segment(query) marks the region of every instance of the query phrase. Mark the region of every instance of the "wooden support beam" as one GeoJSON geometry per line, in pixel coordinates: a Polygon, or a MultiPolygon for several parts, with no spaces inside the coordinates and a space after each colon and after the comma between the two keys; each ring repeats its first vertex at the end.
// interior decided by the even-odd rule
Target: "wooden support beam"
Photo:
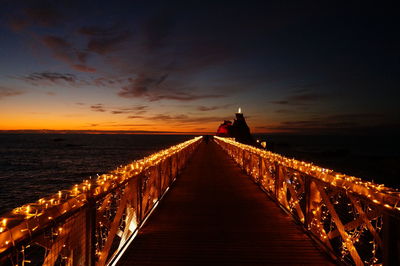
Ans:
{"type": "Polygon", "coordinates": [[[317,184],[318,189],[325,204],[326,205],[335,224],[338,229],[341,236],[344,242],[346,242],[342,244],[346,245],[354,262],[357,266],[362,265],[364,265],[356,249],[351,241],[349,240],[350,238],[343,225],[336,211],[329,198],[325,192],[324,187],[319,184],[317,184]]]}
{"type": "Polygon", "coordinates": [[[109,255],[109,251],[111,248],[114,239],[119,228],[121,219],[123,214],[124,213],[127,202],[127,196],[130,192],[130,187],[126,186],[124,194],[120,202],[118,207],[117,212],[114,218],[104,246],[100,254],[99,260],[96,264],[96,265],[101,266],[105,265],[109,255]]]}
{"type": "Polygon", "coordinates": [[[374,227],[372,225],[366,214],[363,210],[360,205],[355,198],[350,195],[348,195],[348,199],[349,198],[356,209],[358,213],[360,218],[364,223],[365,224],[379,246],[383,249],[383,243],[379,235],[376,231],[374,227]]]}

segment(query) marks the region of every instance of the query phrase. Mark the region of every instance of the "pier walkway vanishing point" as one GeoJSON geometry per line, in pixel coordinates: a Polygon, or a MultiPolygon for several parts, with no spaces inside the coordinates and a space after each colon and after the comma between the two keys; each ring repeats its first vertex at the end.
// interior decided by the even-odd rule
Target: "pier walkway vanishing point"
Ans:
{"type": "Polygon", "coordinates": [[[331,261],[290,217],[279,208],[239,167],[214,141],[207,143],[202,142],[173,187],[164,198],[120,260],[118,265],[245,265],[296,264],[331,265],[331,261]]]}

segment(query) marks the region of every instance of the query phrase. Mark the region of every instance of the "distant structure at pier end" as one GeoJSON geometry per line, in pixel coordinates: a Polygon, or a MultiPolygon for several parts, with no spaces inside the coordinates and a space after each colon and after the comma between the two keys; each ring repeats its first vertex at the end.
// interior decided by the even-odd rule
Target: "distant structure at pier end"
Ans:
{"type": "Polygon", "coordinates": [[[236,119],[234,119],[233,124],[230,120],[225,120],[218,128],[216,135],[222,137],[228,137],[235,138],[235,140],[241,143],[255,146],[259,146],[259,145],[254,139],[250,132],[250,129],[247,124],[243,114],[240,107],[238,111],[235,115],[236,115],[236,119]]]}

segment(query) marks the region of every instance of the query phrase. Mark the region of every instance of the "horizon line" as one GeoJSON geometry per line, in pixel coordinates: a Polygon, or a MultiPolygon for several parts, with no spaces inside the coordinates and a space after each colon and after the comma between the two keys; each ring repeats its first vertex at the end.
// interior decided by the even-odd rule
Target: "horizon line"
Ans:
{"type": "MultiPolygon", "coordinates": [[[[61,134],[94,134],[115,135],[119,134],[124,135],[216,135],[216,132],[211,132],[189,131],[185,132],[179,131],[152,131],[138,130],[134,131],[130,130],[66,130],[44,129],[26,129],[4,130],[0,130],[0,134],[61,134]]],[[[392,135],[382,132],[369,132],[371,133],[363,132],[350,132],[352,131],[344,132],[320,131],[281,131],[259,132],[254,132],[250,134],[255,135],[319,135],[382,135],[392,135]]]]}

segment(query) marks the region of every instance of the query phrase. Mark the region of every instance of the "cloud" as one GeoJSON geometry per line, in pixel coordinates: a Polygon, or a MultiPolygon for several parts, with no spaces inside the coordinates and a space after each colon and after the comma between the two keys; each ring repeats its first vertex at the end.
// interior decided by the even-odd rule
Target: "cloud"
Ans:
{"type": "Polygon", "coordinates": [[[193,101],[201,99],[214,98],[219,98],[226,97],[225,95],[219,94],[194,94],[186,92],[177,92],[173,93],[174,92],[167,94],[159,94],[151,95],[149,98],[150,101],[168,100],[185,101],[193,101]]]}
{"type": "Polygon", "coordinates": [[[348,129],[355,128],[361,126],[357,123],[353,122],[328,121],[303,120],[301,121],[285,121],[280,123],[276,125],[267,126],[263,127],[257,127],[257,129],[262,129],[271,131],[284,132],[299,132],[316,134],[324,132],[339,132],[342,130],[347,131],[348,129]]]}
{"type": "Polygon", "coordinates": [[[231,104],[226,104],[224,105],[212,106],[206,107],[208,106],[198,106],[196,109],[200,111],[209,111],[221,109],[225,109],[233,105],[231,104]]]}
{"type": "Polygon", "coordinates": [[[30,36],[34,36],[46,48],[50,50],[52,57],[69,65],[74,70],[84,72],[95,72],[96,68],[85,65],[89,55],[88,51],[77,48],[73,43],[62,37],[51,34],[42,35],[42,32],[49,32],[48,28],[46,31],[38,30],[37,27],[52,28],[56,29],[58,33],[63,32],[61,27],[70,22],[71,16],[72,15],[65,11],[70,7],[69,4],[64,7],[64,3],[60,3],[54,4],[50,1],[29,1],[27,8],[18,9],[18,4],[10,13],[11,19],[9,20],[9,24],[12,30],[19,31],[26,29],[30,36]]]}
{"type": "Polygon", "coordinates": [[[135,78],[128,79],[130,84],[123,87],[118,93],[119,97],[130,98],[144,98],[150,101],[170,100],[181,101],[192,101],[200,99],[213,98],[218,98],[225,97],[224,95],[216,94],[198,94],[187,92],[178,84],[174,84],[173,82],[166,82],[168,74],[158,75],[154,75],[152,76],[147,74],[141,73],[135,78]]]}
{"type": "Polygon", "coordinates": [[[270,101],[271,103],[283,105],[289,104],[289,101],[287,100],[278,100],[276,101],[270,101]]]}
{"type": "Polygon", "coordinates": [[[144,118],[146,119],[154,121],[154,120],[167,121],[172,121],[178,123],[191,124],[195,124],[213,122],[219,122],[229,119],[226,117],[213,116],[197,117],[191,117],[187,115],[183,114],[175,115],[158,114],[156,115],[144,118]]]}
{"type": "MultiPolygon", "coordinates": [[[[97,126],[104,127],[147,127],[152,125],[150,124],[144,124],[130,123],[126,123],[108,122],[103,122],[99,123],[88,123],[88,126],[91,127],[99,127],[97,126]]],[[[134,132],[133,130],[132,132],[134,132]]]]}
{"type": "Polygon", "coordinates": [[[20,95],[25,93],[22,91],[9,88],[1,86],[0,87],[0,99],[7,97],[15,96],[20,95]]]}
{"type": "Polygon", "coordinates": [[[321,127],[324,123],[326,126],[326,123],[321,121],[309,120],[297,120],[295,121],[287,121],[281,122],[281,125],[293,128],[299,128],[316,127],[321,127]]]}
{"type": "Polygon", "coordinates": [[[160,114],[148,118],[148,119],[153,120],[160,120],[164,121],[169,120],[184,120],[188,118],[188,116],[186,115],[180,114],[182,115],[175,115],[171,116],[171,115],[160,114]]]}
{"type": "Polygon", "coordinates": [[[118,23],[113,25],[109,27],[93,26],[84,26],[78,29],[78,33],[83,34],[81,35],[92,36],[100,37],[107,36],[111,36],[115,35],[115,33],[119,31],[119,27],[118,23]]]}
{"type": "Polygon", "coordinates": [[[76,65],[71,65],[72,68],[78,71],[82,72],[86,72],[91,73],[96,72],[96,69],[94,68],[79,64],[74,64],[76,65]]]}
{"type": "Polygon", "coordinates": [[[96,69],[92,67],[86,66],[86,62],[89,54],[85,51],[80,50],[76,48],[69,42],[65,39],[61,37],[52,35],[41,36],[41,41],[44,46],[48,48],[51,52],[53,57],[65,63],[69,64],[72,69],[83,72],[96,72],[96,69]]]}
{"type": "Polygon", "coordinates": [[[27,27],[30,23],[26,18],[20,17],[14,17],[9,21],[9,25],[12,30],[16,32],[20,31],[27,27]]]}
{"type": "Polygon", "coordinates": [[[95,112],[106,112],[106,110],[103,104],[96,104],[91,106],[90,105],[90,109],[95,112]]]}
{"type": "Polygon", "coordinates": [[[41,40],[44,45],[52,50],[55,57],[59,58],[63,60],[67,60],[69,61],[71,56],[70,53],[72,49],[72,45],[69,42],[62,38],[57,36],[52,35],[42,36],[41,40]]]}
{"type": "Polygon", "coordinates": [[[307,84],[302,84],[293,86],[293,88],[295,88],[294,92],[297,93],[304,93],[308,92],[313,89],[315,89],[321,87],[322,84],[320,83],[305,83],[307,84]]]}
{"type": "MultiPolygon", "coordinates": [[[[110,126],[114,127],[147,127],[152,125],[149,124],[115,124],[110,126]]],[[[148,132],[146,131],[139,131],[142,132],[148,132]]]]}
{"type": "Polygon", "coordinates": [[[291,103],[295,103],[299,104],[304,103],[308,103],[316,101],[322,98],[322,94],[314,92],[304,92],[303,90],[303,92],[293,95],[292,95],[288,97],[288,101],[291,103]]]}
{"type": "Polygon", "coordinates": [[[98,86],[105,86],[122,85],[127,83],[127,79],[112,78],[100,77],[99,77],[92,80],[93,85],[98,86]]]}
{"type": "Polygon", "coordinates": [[[54,49],[55,50],[63,50],[71,48],[71,44],[64,39],[63,38],[52,35],[47,35],[42,38],[43,43],[50,48],[54,49]]]}
{"type": "MultiPolygon", "coordinates": [[[[45,72],[35,72],[23,77],[16,77],[36,86],[61,85],[67,85],[76,87],[83,86],[95,86],[112,87],[116,88],[122,86],[122,87],[118,93],[119,96],[125,98],[142,98],[152,102],[161,100],[188,101],[193,101],[202,99],[227,97],[222,94],[208,94],[204,93],[188,92],[189,88],[185,88],[180,82],[174,81],[166,81],[169,75],[167,74],[150,76],[146,74],[140,74],[135,78],[111,78],[103,77],[83,79],[69,73],[45,72]]],[[[198,109],[205,112],[209,108],[214,109],[225,108],[230,105],[221,105],[223,106],[207,107],[203,106],[198,109]]],[[[82,71],[91,72],[95,70],[93,69],[78,65],[73,65],[82,71]]],[[[119,110],[115,110],[114,114],[127,112],[127,110],[120,110],[117,108],[113,108],[119,110]]]]}
{"type": "Polygon", "coordinates": [[[372,118],[375,122],[380,119],[384,119],[385,117],[384,115],[377,113],[352,113],[348,114],[324,115],[314,117],[313,119],[307,120],[301,120],[287,121],[281,122],[281,125],[293,128],[330,128],[351,127],[366,124],[374,124],[371,121],[372,118]]]}
{"type": "Polygon", "coordinates": [[[27,76],[21,77],[20,79],[24,80],[34,85],[50,85],[54,84],[63,85],[67,84],[68,85],[75,86],[83,83],[84,82],[80,80],[73,74],[66,73],[66,74],[54,72],[36,72],[32,73],[27,76]]]}
{"type": "Polygon", "coordinates": [[[134,108],[119,108],[121,109],[116,109],[111,111],[112,114],[124,114],[135,113],[136,115],[140,115],[146,113],[147,111],[142,109],[134,108]]]}
{"type": "Polygon", "coordinates": [[[203,106],[199,106],[198,105],[197,110],[202,111],[210,111],[220,109],[220,107],[218,106],[213,106],[209,107],[203,106]]]}
{"type": "Polygon", "coordinates": [[[321,93],[312,91],[307,88],[303,88],[305,89],[301,89],[293,91],[287,96],[283,99],[279,100],[274,100],[270,101],[271,103],[279,105],[284,105],[301,106],[305,106],[314,104],[321,100],[325,99],[328,95],[321,93]]]}
{"type": "MultiPolygon", "coordinates": [[[[145,74],[146,78],[158,78],[157,75],[162,75],[168,72],[170,75],[179,74],[183,74],[190,79],[189,74],[196,74],[196,72],[224,63],[229,59],[233,58],[233,52],[232,43],[210,36],[203,32],[199,34],[191,33],[184,34],[179,31],[175,31],[175,28],[187,27],[187,25],[177,25],[174,11],[162,10],[142,24],[142,27],[135,31],[135,37],[129,50],[125,53],[123,58],[117,54],[112,59],[108,58],[109,62],[121,70],[140,75],[145,74]]],[[[104,29],[101,30],[97,29],[85,29],[86,32],[92,35],[102,32],[108,33],[112,30],[104,29]]],[[[128,89],[129,93],[122,91],[121,94],[127,96],[132,96],[132,89],[128,89]]],[[[175,96],[173,99],[179,98],[175,96]]]]}
{"type": "Polygon", "coordinates": [[[185,118],[182,122],[188,123],[192,123],[196,124],[201,123],[218,122],[223,122],[221,121],[229,120],[231,117],[212,116],[207,116],[205,117],[190,117],[186,119],[185,118]]]}
{"type": "Polygon", "coordinates": [[[288,113],[292,113],[293,111],[292,110],[284,109],[280,109],[275,111],[277,113],[283,113],[281,114],[288,113]]]}
{"type": "MultiPolygon", "coordinates": [[[[76,87],[87,86],[96,86],[107,87],[109,88],[114,86],[115,87],[119,86],[124,83],[128,83],[128,79],[110,78],[103,77],[95,78],[84,78],[71,73],[62,73],[47,71],[42,72],[35,72],[25,76],[15,78],[23,80],[37,86],[44,86],[57,84],[58,85],[68,85],[76,87]]],[[[90,68],[86,70],[90,73],[90,68]]]]}
{"type": "Polygon", "coordinates": [[[385,118],[385,115],[378,113],[354,113],[352,114],[343,114],[331,115],[327,116],[324,118],[322,119],[328,120],[332,120],[336,121],[339,120],[343,121],[354,120],[365,120],[376,119],[385,118]]]}
{"type": "Polygon", "coordinates": [[[148,106],[146,105],[142,105],[127,107],[108,107],[103,104],[99,103],[91,106],[90,107],[91,110],[97,112],[109,112],[109,113],[118,115],[119,114],[134,114],[135,116],[145,114],[147,111],[148,106]]]}
{"type": "Polygon", "coordinates": [[[378,113],[349,113],[345,114],[325,115],[313,116],[313,118],[305,120],[294,120],[284,121],[274,125],[256,128],[261,129],[284,132],[302,132],[315,134],[316,133],[330,132],[333,133],[346,133],[359,131],[360,133],[363,128],[371,128],[376,127],[380,124],[385,124],[385,116],[378,113]]]}
{"type": "Polygon", "coordinates": [[[130,84],[122,88],[118,95],[122,97],[129,98],[134,98],[141,97],[145,96],[150,97],[150,90],[155,88],[165,81],[168,76],[167,74],[162,75],[157,77],[151,77],[148,75],[142,73],[142,74],[137,75],[139,76],[134,79],[129,79],[130,84]]]}
{"type": "Polygon", "coordinates": [[[125,32],[120,32],[112,34],[111,36],[105,35],[94,35],[94,37],[90,39],[87,46],[87,50],[101,55],[105,55],[115,51],[119,48],[121,44],[127,40],[128,40],[131,35],[129,31],[123,31],[125,32]]]}

